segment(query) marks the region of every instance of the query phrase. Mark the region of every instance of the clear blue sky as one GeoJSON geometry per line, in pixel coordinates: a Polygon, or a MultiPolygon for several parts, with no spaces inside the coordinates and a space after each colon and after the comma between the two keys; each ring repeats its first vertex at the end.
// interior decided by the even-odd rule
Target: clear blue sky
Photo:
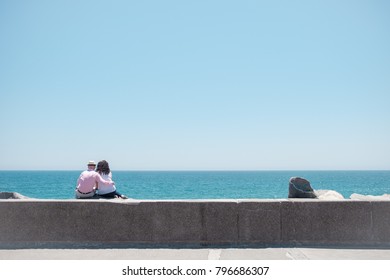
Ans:
{"type": "Polygon", "coordinates": [[[331,1],[225,1],[28,1],[0,0],[0,169],[84,169],[86,161],[107,159],[114,170],[203,170],[390,169],[390,1],[331,1]]]}

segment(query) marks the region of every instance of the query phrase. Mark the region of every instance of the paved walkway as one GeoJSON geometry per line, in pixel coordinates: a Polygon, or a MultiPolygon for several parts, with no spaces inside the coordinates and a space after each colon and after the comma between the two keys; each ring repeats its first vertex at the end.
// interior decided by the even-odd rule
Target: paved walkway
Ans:
{"type": "Polygon", "coordinates": [[[390,249],[340,249],[318,248],[259,248],[254,249],[22,249],[0,250],[0,260],[390,260],[390,249]]]}

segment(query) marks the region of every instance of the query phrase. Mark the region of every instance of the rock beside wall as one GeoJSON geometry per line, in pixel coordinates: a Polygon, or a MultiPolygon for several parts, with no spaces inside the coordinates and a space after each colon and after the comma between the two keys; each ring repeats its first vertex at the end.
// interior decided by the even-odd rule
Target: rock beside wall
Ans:
{"type": "Polygon", "coordinates": [[[350,199],[355,200],[362,200],[366,201],[381,200],[390,201],[390,194],[385,194],[378,196],[371,195],[367,195],[357,194],[355,193],[350,196],[350,199]]]}
{"type": "Polygon", "coordinates": [[[309,181],[303,178],[299,177],[291,177],[289,181],[289,189],[288,198],[317,198],[316,194],[315,194],[313,189],[311,186],[309,181]]]}
{"type": "Polygon", "coordinates": [[[0,192],[0,199],[28,199],[28,197],[22,195],[16,192],[0,192]]]}
{"type": "Polygon", "coordinates": [[[318,198],[318,199],[323,200],[342,200],[344,199],[343,195],[333,190],[315,190],[314,192],[318,198]]]}

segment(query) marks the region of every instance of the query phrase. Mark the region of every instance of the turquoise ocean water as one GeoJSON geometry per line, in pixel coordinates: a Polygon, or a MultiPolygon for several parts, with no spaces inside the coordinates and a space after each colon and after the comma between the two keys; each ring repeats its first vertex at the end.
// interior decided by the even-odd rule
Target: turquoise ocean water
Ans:
{"type": "MultiPolygon", "coordinates": [[[[310,181],[314,189],[331,189],[337,191],[347,198],[353,193],[368,195],[381,195],[385,193],[390,193],[390,171],[113,171],[113,179],[116,183],[118,191],[132,198],[139,199],[195,199],[236,198],[287,198],[288,192],[288,182],[290,177],[297,176],[304,177],[310,181]]],[[[81,171],[0,171],[0,191],[17,192],[32,198],[59,199],[73,199],[76,182],[81,171]]]]}

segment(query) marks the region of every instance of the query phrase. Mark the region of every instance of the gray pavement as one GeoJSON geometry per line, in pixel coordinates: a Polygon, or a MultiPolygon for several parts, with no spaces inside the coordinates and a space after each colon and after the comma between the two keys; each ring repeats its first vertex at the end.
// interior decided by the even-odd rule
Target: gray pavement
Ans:
{"type": "Polygon", "coordinates": [[[227,249],[10,249],[0,250],[0,260],[390,260],[390,249],[354,249],[316,248],[258,248],[254,249],[246,248],[244,249],[240,248],[236,249],[231,248],[227,249]]]}

